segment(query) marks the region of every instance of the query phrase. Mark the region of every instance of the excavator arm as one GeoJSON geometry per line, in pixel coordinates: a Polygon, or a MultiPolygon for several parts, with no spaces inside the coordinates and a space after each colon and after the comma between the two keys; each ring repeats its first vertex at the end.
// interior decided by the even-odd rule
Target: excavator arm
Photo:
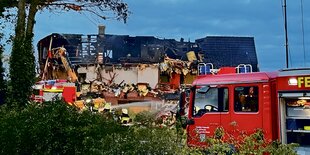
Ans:
{"type": "Polygon", "coordinates": [[[61,46],[58,50],[58,56],[59,56],[64,67],[67,72],[68,75],[70,79],[69,78],[70,82],[76,82],[78,78],[77,77],[76,73],[74,71],[70,66],[70,65],[68,61],[65,53],[66,49],[62,47],[61,46]]]}

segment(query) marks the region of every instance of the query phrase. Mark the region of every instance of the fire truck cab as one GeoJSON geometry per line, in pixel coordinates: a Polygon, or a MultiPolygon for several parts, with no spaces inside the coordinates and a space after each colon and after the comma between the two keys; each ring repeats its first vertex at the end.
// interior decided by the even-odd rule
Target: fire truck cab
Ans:
{"type": "Polygon", "coordinates": [[[184,105],[188,107],[180,107],[187,110],[187,141],[189,146],[205,145],[206,137],[214,137],[214,132],[218,127],[222,127],[226,133],[237,137],[241,132],[248,134],[254,133],[258,129],[262,129],[267,139],[272,140],[279,140],[283,143],[298,143],[302,146],[310,145],[310,69],[289,69],[272,72],[233,73],[212,75],[201,75],[194,81],[190,89],[188,105],[184,101],[179,105],[184,105]]]}

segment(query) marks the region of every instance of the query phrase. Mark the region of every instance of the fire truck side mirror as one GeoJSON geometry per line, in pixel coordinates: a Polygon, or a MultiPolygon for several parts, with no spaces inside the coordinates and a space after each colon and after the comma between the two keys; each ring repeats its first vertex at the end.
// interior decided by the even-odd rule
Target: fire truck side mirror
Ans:
{"type": "Polygon", "coordinates": [[[187,88],[183,89],[180,93],[179,102],[178,108],[178,112],[180,116],[186,116],[184,115],[188,112],[184,111],[187,109],[189,103],[190,89],[191,88],[187,88]]]}
{"type": "Polygon", "coordinates": [[[186,129],[187,125],[191,125],[195,124],[195,121],[192,119],[183,119],[185,120],[181,120],[181,125],[183,129],[186,129]]]}
{"type": "Polygon", "coordinates": [[[180,116],[184,116],[185,114],[185,108],[186,100],[185,102],[186,97],[186,93],[187,92],[183,91],[180,93],[179,104],[178,113],[180,116]]]}
{"type": "Polygon", "coordinates": [[[195,123],[196,122],[192,119],[186,119],[186,125],[194,125],[195,123]]]}

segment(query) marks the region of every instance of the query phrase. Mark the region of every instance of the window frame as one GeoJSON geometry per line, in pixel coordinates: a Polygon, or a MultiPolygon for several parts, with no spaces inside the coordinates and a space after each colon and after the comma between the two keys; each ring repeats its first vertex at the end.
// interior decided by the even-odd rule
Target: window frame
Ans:
{"type": "Polygon", "coordinates": [[[233,89],[233,97],[234,95],[233,104],[233,111],[236,113],[258,113],[259,111],[260,106],[259,105],[259,91],[260,89],[258,85],[241,85],[239,86],[235,86],[233,89]],[[249,93],[251,87],[253,87],[254,91],[254,92],[251,96],[249,93]],[[243,90],[235,90],[238,88],[243,88],[243,90]],[[251,105],[252,102],[256,102],[256,104],[255,105],[251,105]],[[240,93],[245,91],[245,89],[247,93],[242,93],[244,94],[240,93]],[[240,98],[240,94],[242,95],[243,99],[240,98]],[[245,103],[241,103],[244,102],[240,100],[245,100],[245,103]],[[241,104],[247,104],[245,105],[241,106],[243,105],[241,104]],[[254,110],[251,109],[254,108],[254,110]]]}
{"type": "Polygon", "coordinates": [[[193,95],[192,102],[192,116],[195,117],[200,117],[205,114],[208,113],[213,113],[211,114],[218,113],[228,113],[230,109],[230,89],[229,87],[225,85],[226,86],[212,86],[211,88],[210,85],[199,85],[192,88],[195,88],[193,89],[192,90],[193,95]],[[201,88],[199,87],[203,87],[205,86],[209,86],[210,88],[208,89],[212,89],[216,88],[217,90],[217,111],[207,111],[205,112],[201,115],[197,115],[195,111],[196,101],[196,97],[197,89],[201,88]],[[222,96],[223,99],[220,101],[221,96],[222,96]],[[225,107],[225,103],[226,105],[226,110],[225,107]],[[226,97],[225,99],[225,95],[226,93],[226,97]],[[220,93],[219,91],[221,91],[221,94],[220,93]],[[197,88],[198,87],[200,88],[197,88]]]}

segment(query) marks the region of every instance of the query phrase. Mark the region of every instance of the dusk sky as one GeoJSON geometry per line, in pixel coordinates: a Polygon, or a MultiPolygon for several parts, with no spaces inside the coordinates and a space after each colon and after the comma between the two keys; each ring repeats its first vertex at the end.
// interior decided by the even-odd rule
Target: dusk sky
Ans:
{"type": "MultiPolygon", "coordinates": [[[[286,67],[285,58],[285,48],[284,17],[282,9],[282,0],[123,0],[128,3],[129,8],[132,13],[129,17],[126,24],[120,21],[112,20],[101,20],[88,14],[71,12],[67,13],[51,13],[47,11],[41,13],[37,15],[37,22],[35,26],[35,37],[34,44],[44,37],[52,33],[97,34],[98,30],[98,25],[106,25],[106,34],[138,36],[154,36],[160,38],[164,38],[180,40],[181,37],[187,41],[191,41],[208,36],[247,36],[254,37],[258,57],[259,67],[261,71],[271,71],[281,69],[286,67]]],[[[309,51],[310,39],[310,0],[287,0],[288,31],[290,55],[290,67],[310,67],[310,55],[309,51]],[[303,13],[301,10],[301,3],[303,3],[303,13]],[[302,20],[303,22],[304,32],[302,29],[302,20]],[[304,35],[304,46],[303,45],[303,33],[304,35]]]]}

